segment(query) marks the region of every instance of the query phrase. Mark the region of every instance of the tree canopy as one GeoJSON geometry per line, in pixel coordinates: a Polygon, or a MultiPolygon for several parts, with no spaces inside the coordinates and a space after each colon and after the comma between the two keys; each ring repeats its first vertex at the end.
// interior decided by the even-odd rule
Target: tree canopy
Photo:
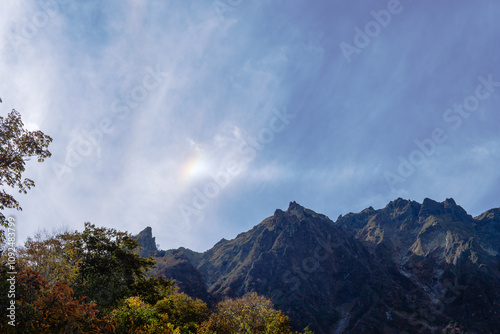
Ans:
{"type": "MultiPolygon", "coordinates": [[[[173,281],[160,277],[150,277],[154,263],[154,259],[140,257],[138,243],[129,233],[85,223],[83,232],[39,233],[25,242],[24,247],[19,248],[16,305],[16,327],[7,326],[6,322],[0,322],[0,332],[47,333],[137,333],[207,334],[242,333],[292,334],[287,316],[274,308],[271,300],[253,293],[238,299],[222,301],[212,310],[205,302],[178,291],[173,281]]],[[[0,290],[8,290],[7,270],[3,264],[0,268],[0,290]]],[[[2,317],[7,308],[0,302],[2,317]]],[[[6,255],[2,254],[0,258],[4,263],[6,255]]]]}

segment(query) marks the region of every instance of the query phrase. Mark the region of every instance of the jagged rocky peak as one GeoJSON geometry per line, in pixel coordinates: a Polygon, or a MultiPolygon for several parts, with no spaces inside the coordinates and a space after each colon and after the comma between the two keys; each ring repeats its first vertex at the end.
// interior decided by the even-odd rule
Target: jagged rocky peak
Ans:
{"type": "Polygon", "coordinates": [[[296,215],[298,216],[303,214],[303,213],[306,209],[294,201],[293,201],[289,203],[289,208],[285,211],[279,208],[275,210],[273,217],[279,219],[283,218],[288,215],[296,215]]]}
{"type": "Polygon", "coordinates": [[[440,203],[428,198],[425,198],[421,206],[419,214],[420,217],[425,217],[433,215],[435,216],[451,214],[456,218],[458,218],[466,220],[472,218],[467,213],[461,206],[457,205],[453,198],[449,198],[444,201],[440,203]]]}
{"type": "MultiPolygon", "coordinates": [[[[295,215],[299,218],[316,218],[325,219],[329,220],[330,219],[326,216],[322,214],[317,213],[314,211],[306,208],[300,205],[294,201],[291,201],[288,208],[285,213],[291,215],[295,215]]],[[[275,215],[277,211],[280,215],[279,211],[283,212],[280,210],[276,210],[275,215]]]]}
{"type": "Polygon", "coordinates": [[[371,205],[370,207],[366,208],[362,211],[361,212],[362,214],[371,215],[377,212],[376,211],[371,205]]]}
{"type": "Polygon", "coordinates": [[[445,209],[447,207],[453,207],[457,206],[457,205],[453,198],[447,198],[444,202],[445,209]]]}
{"type": "Polygon", "coordinates": [[[427,198],[425,198],[422,204],[422,209],[426,210],[430,210],[443,211],[443,209],[454,208],[458,207],[458,206],[453,198],[448,198],[443,202],[438,202],[434,200],[427,198]]]}
{"type": "Polygon", "coordinates": [[[443,204],[428,198],[425,198],[422,203],[419,214],[420,217],[425,217],[433,215],[440,215],[444,214],[444,206],[443,204]]]}
{"type": "Polygon", "coordinates": [[[388,203],[384,209],[386,210],[393,211],[398,211],[400,212],[405,210],[405,209],[418,207],[417,208],[419,211],[421,204],[415,201],[407,200],[400,197],[388,203]]]}
{"type": "Polygon", "coordinates": [[[404,208],[410,201],[404,199],[400,197],[395,200],[390,202],[386,207],[389,208],[404,208]]]}
{"type": "Polygon", "coordinates": [[[291,212],[295,211],[302,212],[306,209],[294,201],[293,201],[289,203],[289,208],[288,206],[287,212],[291,212]]]}
{"type": "Polygon", "coordinates": [[[282,218],[285,214],[285,212],[284,211],[280,209],[276,209],[274,213],[274,217],[278,218],[282,218]]]}
{"type": "Polygon", "coordinates": [[[137,235],[132,238],[139,240],[138,241],[138,245],[143,248],[139,251],[140,255],[144,257],[148,257],[154,254],[157,250],[155,239],[156,238],[152,236],[152,228],[148,226],[142,231],[137,235]]]}
{"type": "Polygon", "coordinates": [[[380,211],[382,211],[393,216],[395,218],[417,217],[419,212],[421,208],[421,204],[415,201],[407,200],[400,198],[392,201],[387,204],[385,208],[380,211]]]}
{"type": "MultiPolygon", "coordinates": [[[[383,328],[384,333],[393,334],[419,331],[414,321],[428,323],[428,327],[440,332],[453,319],[462,319],[479,333],[496,333],[500,319],[498,313],[491,312],[500,306],[500,209],[492,209],[475,218],[470,217],[452,198],[439,202],[426,198],[422,203],[398,198],[377,211],[371,207],[360,212],[340,215],[335,224],[325,216],[304,207],[293,201],[286,210],[279,209],[250,230],[242,233],[232,240],[223,239],[207,252],[198,253],[183,249],[167,251],[159,264],[159,272],[166,277],[175,279],[181,290],[193,296],[215,303],[228,297],[235,298],[250,292],[256,292],[270,298],[275,306],[291,318],[295,330],[303,329],[307,325],[318,334],[344,333],[348,334],[373,333],[373,328],[383,328]],[[420,315],[419,310],[435,310],[438,304],[441,314],[432,314],[432,318],[420,315]],[[465,308],[472,310],[467,314],[463,312],[465,308]],[[410,314],[419,314],[416,319],[410,314]]],[[[141,233],[150,237],[151,230],[147,229],[141,233]]]]}

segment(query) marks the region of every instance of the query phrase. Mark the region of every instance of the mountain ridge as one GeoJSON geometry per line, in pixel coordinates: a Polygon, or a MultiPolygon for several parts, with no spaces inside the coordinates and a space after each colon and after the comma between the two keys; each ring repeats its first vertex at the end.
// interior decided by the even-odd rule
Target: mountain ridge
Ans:
{"type": "Polygon", "coordinates": [[[446,327],[449,321],[457,321],[478,333],[499,332],[495,325],[500,324],[500,315],[494,311],[500,306],[500,208],[490,209],[476,217],[470,215],[451,198],[439,202],[426,198],[422,203],[398,198],[381,209],[367,208],[360,212],[340,215],[335,222],[323,215],[291,201],[286,211],[279,209],[251,229],[230,240],[222,239],[207,251],[200,253],[183,248],[167,251],[157,258],[159,274],[176,280],[182,291],[212,303],[227,297],[238,297],[253,291],[268,297],[292,319],[292,325],[298,329],[309,325],[317,333],[389,333],[433,331],[446,327]],[[472,314],[464,305],[476,308],[472,314]],[[459,289],[466,286],[465,292],[459,289]]]}

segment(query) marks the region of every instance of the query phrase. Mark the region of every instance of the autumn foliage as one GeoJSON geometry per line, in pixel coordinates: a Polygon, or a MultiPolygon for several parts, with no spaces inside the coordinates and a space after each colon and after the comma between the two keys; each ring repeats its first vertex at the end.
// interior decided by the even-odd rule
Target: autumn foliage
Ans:
{"type": "MultiPolygon", "coordinates": [[[[17,302],[16,329],[18,333],[104,333],[113,332],[115,320],[108,317],[99,318],[97,309],[95,308],[96,304],[86,301],[86,297],[82,297],[78,298],[74,296],[73,291],[70,287],[68,282],[57,282],[52,285],[37,272],[27,269],[17,275],[17,283],[19,298],[17,302]]],[[[7,333],[12,327],[1,321],[0,328],[7,333]]]]}
{"type": "Polygon", "coordinates": [[[239,299],[229,299],[219,303],[217,307],[217,311],[210,317],[211,323],[210,328],[219,334],[245,333],[280,334],[291,333],[289,323],[289,319],[280,311],[275,310],[271,301],[268,299],[255,293],[251,293],[246,295],[239,299]]]}
{"type": "MultiPolygon", "coordinates": [[[[239,299],[221,301],[212,311],[205,302],[177,291],[173,281],[158,277],[147,277],[155,263],[152,259],[145,259],[138,255],[139,245],[128,233],[98,227],[86,222],[84,232],[63,232],[52,235],[40,233],[28,239],[24,247],[18,249],[16,311],[16,331],[24,333],[128,333],[215,334],[253,333],[282,334],[291,333],[288,318],[280,311],[275,310],[270,300],[255,293],[246,295],[239,299]]],[[[14,333],[14,329],[3,320],[0,324],[0,332],[14,333]]],[[[3,265],[0,273],[3,290],[6,280],[6,271],[3,265]]],[[[6,311],[2,304],[2,312],[6,311]]]]}

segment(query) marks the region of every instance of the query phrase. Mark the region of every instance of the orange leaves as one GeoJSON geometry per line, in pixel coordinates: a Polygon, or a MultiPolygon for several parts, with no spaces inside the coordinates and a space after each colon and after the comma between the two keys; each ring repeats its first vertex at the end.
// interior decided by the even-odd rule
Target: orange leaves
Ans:
{"type": "MultiPolygon", "coordinates": [[[[219,303],[217,310],[212,314],[205,302],[177,292],[172,281],[162,278],[145,276],[153,264],[153,260],[140,258],[136,251],[138,244],[129,234],[95,226],[87,223],[83,232],[61,233],[54,236],[37,236],[27,241],[19,253],[19,273],[17,281],[16,331],[22,333],[88,333],[207,334],[242,333],[291,334],[288,318],[281,311],[275,310],[270,300],[255,293],[240,298],[219,303]]],[[[4,329],[0,323],[0,333],[4,329]]],[[[0,276],[4,274],[0,269],[0,276]]]]}
{"type": "Polygon", "coordinates": [[[17,326],[18,329],[25,333],[43,333],[66,332],[74,332],[78,330],[81,333],[102,333],[106,331],[112,330],[113,323],[109,318],[105,319],[98,319],[95,304],[85,302],[86,297],[76,298],[73,295],[73,291],[67,282],[57,282],[52,286],[37,272],[28,269],[18,275],[18,285],[20,289],[19,312],[19,320],[17,326]]]}

